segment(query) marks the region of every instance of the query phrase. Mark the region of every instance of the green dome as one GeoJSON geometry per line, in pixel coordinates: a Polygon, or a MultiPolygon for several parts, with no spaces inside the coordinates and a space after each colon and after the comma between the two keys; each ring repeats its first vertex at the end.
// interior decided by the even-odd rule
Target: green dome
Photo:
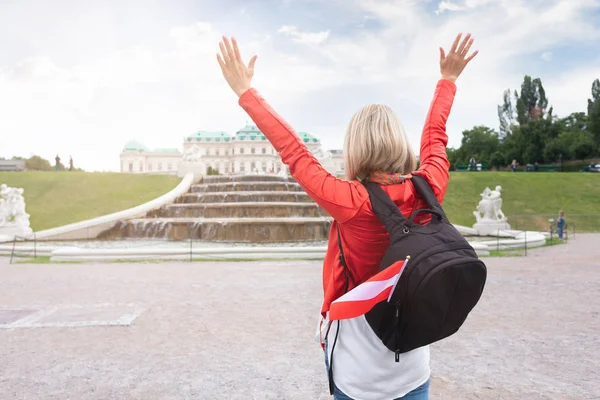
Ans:
{"type": "Polygon", "coordinates": [[[135,140],[130,140],[130,141],[126,143],[123,149],[123,151],[135,151],[148,152],[149,150],[146,146],[135,140]]]}
{"type": "Polygon", "coordinates": [[[319,139],[310,134],[306,132],[299,132],[298,135],[303,142],[307,143],[311,142],[314,143],[318,143],[319,141],[319,139]]]}
{"type": "Polygon", "coordinates": [[[254,125],[249,125],[249,124],[237,131],[234,140],[260,140],[265,141],[267,140],[263,133],[254,125]]]}
{"type": "Polygon", "coordinates": [[[188,136],[186,139],[187,142],[198,141],[213,142],[228,142],[231,140],[231,136],[225,132],[215,132],[200,131],[188,136]]]}

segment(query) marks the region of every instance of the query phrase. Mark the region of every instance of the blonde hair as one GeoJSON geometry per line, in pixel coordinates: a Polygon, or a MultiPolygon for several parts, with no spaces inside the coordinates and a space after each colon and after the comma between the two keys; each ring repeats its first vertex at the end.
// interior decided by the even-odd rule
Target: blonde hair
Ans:
{"type": "Polygon", "coordinates": [[[415,154],[408,141],[402,123],[389,106],[373,104],[364,107],[353,115],[347,129],[344,145],[344,152],[346,176],[348,180],[365,180],[374,172],[387,172],[403,174],[408,174],[415,170],[417,162],[415,154]]]}

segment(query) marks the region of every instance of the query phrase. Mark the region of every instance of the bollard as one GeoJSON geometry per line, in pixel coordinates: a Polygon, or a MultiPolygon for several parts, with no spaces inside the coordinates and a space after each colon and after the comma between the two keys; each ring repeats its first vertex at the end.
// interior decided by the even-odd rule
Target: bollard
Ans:
{"type": "Polygon", "coordinates": [[[497,236],[497,252],[499,252],[499,230],[500,230],[498,227],[497,236]]]}

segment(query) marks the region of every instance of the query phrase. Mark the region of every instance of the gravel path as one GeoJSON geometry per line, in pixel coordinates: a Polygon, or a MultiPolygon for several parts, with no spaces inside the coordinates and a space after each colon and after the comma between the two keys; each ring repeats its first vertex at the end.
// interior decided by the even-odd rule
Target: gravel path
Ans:
{"type": "MultiPolygon", "coordinates": [[[[321,349],[313,340],[321,298],[321,262],[168,263],[8,265],[8,258],[0,257],[0,326],[27,320],[37,312],[46,312],[46,317],[38,319],[39,327],[0,329],[0,399],[62,400],[137,399],[329,399],[321,349]],[[129,313],[140,314],[130,325],[124,317],[120,326],[64,326],[64,323],[91,325],[129,313]]],[[[600,399],[600,235],[579,235],[567,245],[532,250],[528,257],[486,259],[489,270],[488,284],[479,304],[459,334],[432,346],[432,399],[600,399]]]]}

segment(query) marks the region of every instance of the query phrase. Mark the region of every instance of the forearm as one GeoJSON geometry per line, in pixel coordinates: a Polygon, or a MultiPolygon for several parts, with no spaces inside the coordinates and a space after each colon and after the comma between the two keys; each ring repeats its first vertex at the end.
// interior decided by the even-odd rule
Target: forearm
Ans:
{"type": "Polygon", "coordinates": [[[449,161],[446,152],[446,148],[448,141],[448,137],[446,131],[446,123],[450,113],[456,91],[456,86],[452,80],[443,78],[438,81],[434,95],[426,120],[422,133],[420,151],[420,170],[432,186],[436,195],[441,196],[446,187],[449,176],[449,161]]]}
{"type": "Polygon", "coordinates": [[[282,160],[289,168],[290,172],[294,178],[314,200],[339,222],[344,222],[354,216],[358,209],[367,198],[366,193],[357,193],[357,189],[355,184],[338,179],[325,170],[294,131],[268,104],[255,89],[249,89],[240,96],[239,103],[244,109],[271,143],[279,154],[282,160]]]}

